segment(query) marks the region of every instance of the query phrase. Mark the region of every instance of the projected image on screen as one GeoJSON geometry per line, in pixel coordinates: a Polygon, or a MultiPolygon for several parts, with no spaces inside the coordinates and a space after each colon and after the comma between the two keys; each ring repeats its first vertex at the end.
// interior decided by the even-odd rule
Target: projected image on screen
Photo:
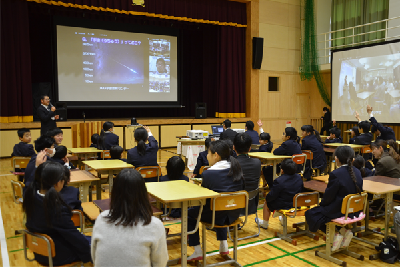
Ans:
{"type": "Polygon", "coordinates": [[[356,111],[360,113],[362,119],[368,119],[365,106],[370,105],[373,107],[374,115],[380,122],[395,123],[400,123],[400,45],[397,43],[391,44],[368,47],[334,53],[332,63],[332,118],[337,120],[348,121],[354,120],[354,115],[356,111]]]}
{"type": "Polygon", "coordinates": [[[162,92],[166,93],[170,93],[170,43],[168,40],[160,39],[150,39],[149,42],[149,54],[150,52],[149,61],[149,92],[156,93],[162,92]]]}

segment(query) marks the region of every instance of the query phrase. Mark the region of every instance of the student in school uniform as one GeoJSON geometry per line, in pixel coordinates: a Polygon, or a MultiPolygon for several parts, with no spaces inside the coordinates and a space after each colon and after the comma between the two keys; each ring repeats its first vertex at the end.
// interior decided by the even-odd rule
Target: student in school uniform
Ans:
{"type": "MultiPolygon", "coordinates": [[[[203,173],[202,187],[207,188],[216,192],[236,192],[244,189],[244,185],[243,174],[239,162],[229,154],[231,153],[228,143],[224,140],[212,141],[208,151],[208,161],[211,167],[205,171],[203,173]]],[[[216,212],[215,219],[215,225],[222,225],[229,224],[235,221],[240,215],[241,209],[236,210],[216,212]]],[[[193,234],[189,235],[189,246],[194,247],[194,253],[188,257],[188,261],[201,260],[203,259],[202,250],[200,243],[199,230],[199,229],[193,234]]],[[[224,255],[230,254],[227,241],[227,228],[216,228],[217,240],[220,240],[219,254],[224,255]]],[[[193,231],[197,223],[197,219],[199,212],[199,207],[194,207],[188,209],[188,231],[193,231]]],[[[201,219],[202,221],[211,222],[212,218],[212,212],[210,209],[210,199],[207,199],[207,203],[203,208],[201,219]]]]}
{"type": "Polygon", "coordinates": [[[354,126],[351,130],[351,137],[349,141],[349,144],[355,144],[355,142],[356,138],[360,135],[359,131],[359,127],[358,126],[354,126]]]}
{"type": "MultiPolygon", "coordinates": [[[[284,132],[282,136],[282,139],[283,143],[277,148],[273,151],[274,156],[275,155],[279,155],[292,156],[295,154],[302,154],[301,147],[297,140],[297,131],[295,128],[291,127],[286,127],[284,132]]],[[[268,166],[263,168],[263,173],[267,183],[270,189],[272,189],[273,185],[273,168],[272,166],[268,166]]],[[[280,171],[280,164],[278,164],[276,169],[278,174],[280,171]]],[[[298,168],[298,172],[301,166],[299,164],[298,168]]]]}
{"type": "Polygon", "coordinates": [[[127,151],[127,163],[131,164],[136,167],[147,166],[158,166],[157,160],[158,142],[153,136],[151,132],[149,127],[145,126],[136,129],[134,133],[134,138],[137,143],[137,146],[127,151]],[[148,144],[145,142],[148,141],[148,144]]]}
{"type": "MultiPolygon", "coordinates": [[[[46,156],[46,159],[49,159],[53,157],[55,153],[55,149],[54,146],[55,142],[54,138],[45,135],[41,135],[34,143],[35,143],[35,149],[38,153],[42,151],[44,151],[46,156]]],[[[36,164],[37,156],[36,154],[31,157],[31,158],[25,170],[24,183],[25,184],[24,191],[24,193],[26,189],[34,180],[35,171],[37,166],[36,164]]]]}
{"type": "Polygon", "coordinates": [[[341,136],[341,130],[339,128],[335,127],[334,127],[329,130],[330,136],[329,135],[325,141],[326,145],[328,143],[343,143],[343,140],[341,136]]]}
{"type": "Polygon", "coordinates": [[[205,141],[205,151],[199,153],[197,160],[197,163],[193,172],[192,178],[195,177],[201,177],[201,175],[199,173],[202,166],[208,166],[208,162],[207,157],[209,145],[211,141],[211,138],[207,138],[205,141]]]}
{"type": "Polygon", "coordinates": [[[91,248],[91,253],[94,265],[97,267],[120,266],[166,266],[168,261],[168,254],[165,230],[163,223],[157,218],[153,216],[152,209],[148,197],[148,193],[144,181],[139,172],[133,169],[125,169],[120,172],[115,180],[111,194],[110,209],[102,212],[96,220],[93,230],[91,248]]]}
{"type": "Polygon", "coordinates": [[[27,157],[31,157],[36,154],[35,152],[32,144],[28,144],[31,142],[31,133],[29,129],[25,128],[20,128],[17,132],[20,142],[14,146],[12,155],[11,156],[27,157]]]}
{"type": "Polygon", "coordinates": [[[397,151],[395,141],[391,140],[386,141],[381,139],[371,144],[372,152],[375,158],[379,159],[375,167],[375,176],[385,176],[395,178],[400,178],[400,156],[397,151]]]}
{"type": "Polygon", "coordinates": [[[91,143],[90,147],[92,147],[97,148],[98,144],[97,146],[99,138],[100,137],[99,134],[96,133],[92,135],[91,138],[91,143]]]}
{"type": "Polygon", "coordinates": [[[226,140],[228,139],[232,141],[233,143],[233,140],[237,132],[232,130],[231,127],[231,121],[228,119],[226,119],[223,123],[223,127],[224,131],[220,134],[220,140],[226,140]]]}
{"type": "Polygon", "coordinates": [[[254,123],[251,121],[247,121],[245,127],[245,133],[247,133],[252,139],[252,144],[259,144],[259,139],[258,132],[254,130],[254,123]]]}
{"type": "MultiPolygon", "coordinates": [[[[45,234],[49,236],[54,241],[55,247],[55,257],[53,257],[53,262],[54,266],[69,264],[76,261],[89,262],[91,261],[89,238],[87,238],[78,231],[71,219],[72,214],[70,208],[64,201],[59,193],[62,189],[64,185],[64,168],[61,164],[54,162],[46,162],[42,163],[38,162],[38,166],[35,177],[35,181],[30,184],[24,196],[23,209],[27,216],[26,225],[27,229],[31,232],[45,234]]],[[[35,260],[44,265],[49,265],[48,257],[34,253],[35,260]]],[[[37,159],[43,162],[46,158],[44,150],[38,154],[37,159]]]]}
{"type": "MultiPolygon", "coordinates": [[[[350,194],[355,194],[363,192],[363,180],[360,172],[357,168],[353,166],[353,160],[355,156],[354,150],[348,146],[341,146],[335,149],[335,160],[339,168],[329,173],[329,181],[322,200],[318,206],[306,211],[305,215],[310,231],[315,232],[319,229],[326,232],[326,223],[332,221],[330,220],[344,216],[341,212],[342,202],[344,197],[350,194]]],[[[333,251],[350,243],[353,234],[350,229],[346,231],[344,227],[340,232],[335,234],[333,251]]],[[[349,217],[358,216],[358,214],[349,214],[349,217]]]]}
{"type": "Polygon", "coordinates": [[[374,171],[371,170],[367,168],[365,168],[365,162],[364,158],[360,155],[357,155],[354,160],[353,162],[353,166],[360,170],[360,171],[362,178],[363,178],[375,175],[374,174],[374,171]]]}
{"type": "Polygon", "coordinates": [[[385,140],[392,140],[396,141],[395,133],[391,127],[386,127],[379,123],[378,123],[373,114],[373,108],[368,105],[367,108],[367,113],[369,114],[371,123],[372,123],[371,132],[373,135],[376,131],[377,134],[376,141],[380,139],[385,140]]]}
{"type": "Polygon", "coordinates": [[[263,125],[262,121],[260,119],[256,122],[258,123],[260,132],[259,139],[260,146],[258,150],[253,152],[271,152],[273,148],[273,142],[269,141],[271,137],[269,133],[265,133],[262,127],[263,125]]]}
{"type": "Polygon", "coordinates": [[[100,136],[98,140],[98,149],[103,150],[110,150],[112,146],[117,145],[119,145],[119,136],[113,133],[114,129],[114,123],[108,121],[103,124],[103,128],[101,132],[100,136]]]}
{"type": "Polygon", "coordinates": [[[65,166],[69,169],[76,169],[76,167],[71,163],[67,157],[67,153],[68,151],[66,147],[61,145],[56,147],[55,148],[55,153],[52,158],[52,162],[53,161],[60,163],[60,164],[65,166]]]}
{"type": "Polygon", "coordinates": [[[110,150],[110,153],[111,159],[118,159],[124,162],[127,162],[127,159],[122,158],[123,148],[121,146],[115,145],[117,146],[112,146],[110,150]]]}
{"type": "MultiPolygon", "coordinates": [[[[322,141],[318,132],[314,129],[312,125],[304,125],[301,127],[302,133],[302,143],[301,150],[310,150],[313,154],[313,158],[312,162],[313,168],[319,169],[322,172],[326,167],[327,163],[325,153],[323,148],[322,141]]],[[[312,170],[310,165],[310,160],[307,159],[305,169],[303,176],[306,180],[311,180],[312,170]]]]}
{"type": "Polygon", "coordinates": [[[372,140],[373,136],[370,132],[371,125],[370,122],[366,121],[361,121],[361,120],[357,111],[355,116],[359,122],[359,129],[361,130],[361,134],[355,138],[355,144],[362,145],[370,145],[372,140]]]}
{"type": "Polygon", "coordinates": [[[166,168],[167,170],[167,175],[163,176],[160,177],[160,182],[172,181],[179,180],[183,180],[189,182],[189,178],[185,175],[183,174],[185,169],[185,164],[183,160],[178,156],[174,156],[168,159],[166,168]]]}
{"type": "Polygon", "coordinates": [[[51,137],[55,139],[55,147],[61,145],[61,144],[63,140],[63,131],[59,128],[55,127],[57,128],[50,129],[46,134],[51,137]]]}
{"type": "Polygon", "coordinates": [[[303,181],[300,175],[296,173],[297,169],[297,164],[291,159],[284,159],[281,164],[281,176],[274,180],[274,185],[268,194],[266,195],[265,202],[263,209],[263,220],[259,219],[259,223],[261,228],[267,229],[269,225],[269,220],[271,213],[277,210],[284,209],[284,210],[293,208],[293,197],[297,194],[303,192],[303,181]]]}
{"type": "Polygon", "coordinates": [[[59,193],[66,204],[73,210],[81,210],[83,211],[79,197],[79,188],[74,187],[72,186],[68,186],[69,182],[70,184],[71,174],[70,169],[66,166],[64,166],[64,173],[65,171],[64,178],[64,185],[60,192],[59,193]]]}

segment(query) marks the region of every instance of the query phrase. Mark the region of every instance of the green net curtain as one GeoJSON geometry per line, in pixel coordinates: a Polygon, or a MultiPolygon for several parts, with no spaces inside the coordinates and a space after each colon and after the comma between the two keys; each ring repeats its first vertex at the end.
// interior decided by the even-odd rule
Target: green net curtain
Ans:
{"type": "Polygon", "coordinates": [[[327,88],[320,74],[320,69],[318,59],[318,55],[316,37],[315,27],[314,6],[314,0],[305,0],[304,13],[304,35],[302,40],[301,67],[300,75],[302,80],[310,80],[314,77],[316,81],[320,94],[324,102],[329,106],[331,106],[331,103],[327,88]]]}

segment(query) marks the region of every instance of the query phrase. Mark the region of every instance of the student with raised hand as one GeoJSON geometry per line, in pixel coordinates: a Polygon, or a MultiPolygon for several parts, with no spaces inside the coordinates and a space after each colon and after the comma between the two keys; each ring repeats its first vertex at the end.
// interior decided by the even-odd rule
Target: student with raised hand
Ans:
{"type": "Polygon", "coordinates": [[[32,144],[28,144],[30,143],[32,139],[30,130],[26,128],[22,128],[17,130],[17,132],[20,142],[14,146],[12,155],[10,156],[31,157],[36,154],[35,152],[32,144]]]}
{"type": "Polygon", "coordinates": [[[117,145],[119,145],[119,136],[113,133],[114,129],[114,123],[110,122],[111,121],[107,121],[103,124],[103,128],[100,134],[100,136],[98,140],[98,149],[103,150],[110,150],[112,146],[117,145]]]}
{"type": "MultiPolygon", "coordinates": [[[[341,211],[343,198],[350,194],[360,194],[363,190],[363,180],[360,172],[357,168],[353,166],[353,160],[355,156],[354,150],[348,146],[341,146],[336,148],[334,155],[338,168],[329,174],[329,181],[322,200],[319,205],[305,212],[306,220],[309,226],[310,231],[315,232],[319,229],[320,230],[326,232],[326,223],[334,219],[344,216],[341,211]]],[[[335,250],[342,246],[350,243],[353,233],[349,230],[341,230],[341,234],[336,233],[334,239],[334,245],[333,250],[335,250]]],[[[354,214],[349,214],[350,219],[358,215],[358,212],[354,214]]]]}
{"type": "MultiPolygon", "coordinates": [[[[58,266],[67,264],[78,261],[90,262],[91,260],[89,239],[79,232],[71,219],[72,214],[70,208],[64,201],[59,193],[62,189],[64,184],[64,167],[58,163],[49,161],[38,165],[35,175],[35,179],[28,187],[24,196],[23,209],[27,216],[26,225],[27,229],[31,232],[48,235],[55,242],[55,257],[53,257],[53,262],[54,266],[58,266]]],[[[44,265],[48,265],[48,257],[33,253],[36,261],[44,265]]],[[[42,151],[38,157],[38,163],[46,157],[42,151]]]]}
{"type": "Polygon", "coordinates": [[[231,127],[231,121],[228,119],[226,119],[223,123],[223,127],[224,131],[220,134],[220,140],[225,140],[230,139],[233,143],[233,140],[237,132],[232,130],[231,127]]]}
{"type": "MultiPolygon", "coordinates": [[[[321,139],[319,133],[314,129],[312,125],[304,125],[301,127],[302,133],[302,143],[301,150],[309,150],[313,153],[313,157],[312,164],[313,168],[320,169],[318,170],[323,171],[326,167],[327,163],[325,154],[321,139]]],[[[310,164],[310,160],[307,159],[305,169],[303,176],[307,180],[311,180],[312,170],[310,164]]]]}
{"type": "Polygon", "coordinates": [[[362,178],[363,178],[375,175],[374,174],[374,172],[367,168],[365,168],[365,162],[364,158],[360,155],[357,155],[354,160],[353,162],[353,166],[360,170],[360,171],[362,178]]]}
{"type": "MultiPolygon", "coordinates": [[[[282,136],[282,139],[283,143],[277,148],[273,151],[274,156],[275,155],[279,155],[292,156],[295,154],[302,154],[301,147],[297,140],[298,136],[297,135],[297,131],[295,128],[291,127],[286,127],[284,132],[282,136]]],[[[273,168],[272,166],[268,166],[263,168],[263,173],[267,183],[270,189],[272,189],[273,185],[273,168]]],[[[280,164],[278,164],[276,169],[278,174],[280,171],[280,164]]],[[[298,169],[299,171],[299,166],[298,169]]]]}
{"type": "Polygon", "coordinates": [[[208,162],[207,157],[209,145],[211,141],[211,138],[207,138],[205,141],[205,151],[199,153],[198,157],[197,158],[197,163],[193,172],[192,178],[196,177],[199,178],[202,176],[199,173],[202,166],[208,166],[209,163],[208,162]]]}
{"type": "Polygon", "coordinates": [[[359,129],[359,127],[358,126],[354,126],[350,131],[351,131],[351,137],[349,141],[349,144],[355,144],[355,141],[358,136],[360,136],[359,129]]]}
{"type": "Polygon", "coordinates": [[[65,166],[64,167],[64,183],[63,187],[59,193],[66,204],[73,210],[81,210],[83,211],[79,197],[79,188],[77,188],[73,186],[67,186],[70,182],[71,178],[71,172],[69,168],[65,166]]]}
{"type": "Polygon", "coordinates": [[[270,141],[271,137],[269,133],[265,133],[262,127],[263,125],[262,121],[259,119],[257,122],[260,132],[259,138],[260,146],[258,150],[253,152],[271,152],[273,148],[273,142],[270,141]]]}
{"type": "Polygon", "coordinates": [[[151,132],[149,127],[146,126],[138,128],[134,131],[134,138],[137,144],[137,146],[128,150],[127,155],[127,163],[131,164],[136,167],[147,166],[158,166],[157,159],[158,144],[151,132]],[[148,144],[145,142],[148,141],[148,144]]]}
{"type": "Polygon", "coordinates": [[[259,137],[257,131],[254,130],[254,123],[251,121],[247,121],[245,125],[245,133],[247,133],[252,139],[252,144],[259,144],[259,137]]]}
{"type": "Polygon", "coordinates": [[[370,122],[366,121],[361,121],[360,117],[358,112],[357,111],[355,117],[356,117],[359,123],[358,125],[360,130],[361,130],[361,134],[355,138],[355,144],[362,145],[370,145],[372,140],[373,136],[370,132],[371,125],[370,122]]]}
{"type": "MultiPolygon", "coordinates": [[[[244,189],[244,183],[242,170],[238,161],[230,155],[231,152],[228,143],[224,140],[210,142],[207,159],[211,167],[203,172],[202,187],[204,187],[219,193],[224,192],[236,192],[244,189]]],[[[232,224],[240,215],[241,209],[229,211],[217,211],[215,217],[215,224],[218,225],[232,224]]],[[[194,253],[188,257],[188,261],[201,260],[203,259],[202,250],[200,243],[199,228],[195,233],[189,236],[189,246],[194,247],[194,253]]],[[[224,255],[230,254],[227,241],[227,228],[216,228],[217,240],[220,240],[219,254],[224,255]]],[[[188,209],[188,231],[194,230],[197,223],[197,219],[199,212],[199,206],[188,209]]],[[[204,205],[202,213],[201,220],[207,222],[211,223],[212,217],[212,212],[210,209],[210,199],[207,199],[206,205],[204,205]]]]}
{"type": "Polygon", "coordinates": [[[375,158],[379,159],[375,166],[375,176],[385,176],[395,178],[400,178],[400,156],[397,151],[395,141],[391,140],[386,141],[381,139],[371,144],[372,152],[375,158]]]}
{"type": "Polygon", "coordinates": [[[391,127],[386,127],[379,123],[378,123],[373,114],[373,109],[371,106],[367,105],[367,112],[369,115],[371,123],[372,123],[371,132],[373,135],[376,131],[377,135],[376,140],[382,139],[383,140],[392,140],[396,141],[395,133],[391,127]]]}
{"type": "Polygon", "coordinates": [[[115,180],[111,195],[110,209],[102,212],[96,220],[93,230],[91,248],[91,253],[94,265],[97,267],[120,266],[167,266],[168,254],[165,230],[162,222],[157,218],[151,215],[153,214],[144,180],[141,176],[139,172],[133,169],[125,169],[120,172],[115,180]]]}
{"type": "Polygon", "coordinates": [[[297,169],[297,164],[291,159],[284,159],[281,164],[281,176],[274,180],[274,185],[267,195],[266,194],[265,203],[263,209],[263,220],[259,219],[259,223],[262,228],[267,229],[269,225],[269,220],[271,213],[277,210],[284,209],[284,210],[293,208],[293,197],[297,194],[302,192],[303,188],[303,181],[300,175],[296,173],[297,169]]]}

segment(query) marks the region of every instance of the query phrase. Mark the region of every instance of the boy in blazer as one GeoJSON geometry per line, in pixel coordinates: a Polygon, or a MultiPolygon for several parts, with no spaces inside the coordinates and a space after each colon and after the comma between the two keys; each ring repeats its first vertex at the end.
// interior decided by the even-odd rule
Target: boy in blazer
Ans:
{"type": "Polygon", "coordinates": [[[16,144],[13,149],[13,152],[11,156],[30,157],[36,154],[35,152],[32,144],[28,144],[31,142],[31,133],[29,129],[25,128],[22,128],[17,131],[18,136],[20,140],[20,143],[16,144]]]}
{"type": "Polygon", "coordinates": [[[220,136],[220,140],[226,140],[228,139],[232,141],[233,143],[233,140],[237,132],[232,130],[230,127],[231,127],[231,121],[228,119],[226,119],[223,123],[223,127],[224,131],[222,132],[220,136]]]}

